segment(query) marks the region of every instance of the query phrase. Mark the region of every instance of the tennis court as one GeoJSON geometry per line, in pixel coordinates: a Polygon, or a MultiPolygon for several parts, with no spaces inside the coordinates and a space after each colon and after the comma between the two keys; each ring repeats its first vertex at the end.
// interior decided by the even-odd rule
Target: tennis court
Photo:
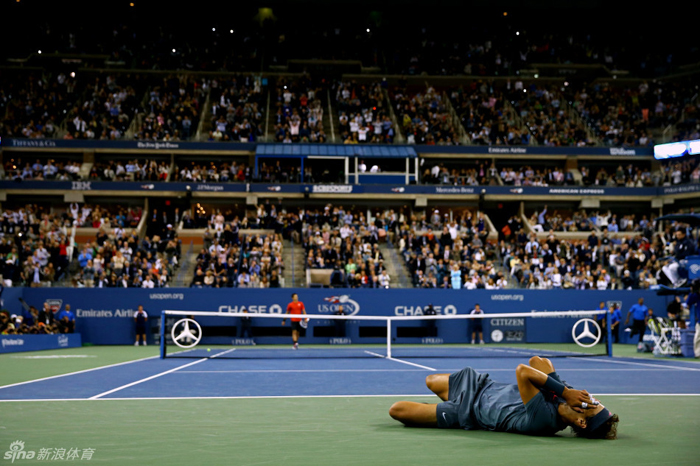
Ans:
{"type": "Polygon", "coordinates": [[[389,405],[403,399],[425,402],[438,402],[424,385],[425,376],[434,372],[450,372],[469,365],[501,381],[515,382],[514,368],[528,357],[425,358],[334,357],[331,347],[303,346],[297,352],[284,348],[292,357],[225,359],[242,348],[213,347],[209,357],[159,359],[157,347],[106,346],[2,355],[0,448],[7,453],[12,442],[24,442],[21,452],[35,451],[34,459],[16,458],[14,464],[66,460],[72,450],[73,460],[101,464],[365,465],[472,464],[616,464],[697,464],[700,457],[700,365],[691,360],[638,357],[632,346],[616,345],[613,357],[558,358],[553,362],[567,382],[587,389],[620,415],[619,440],[606,442],[573,438],[568,430],[553,439],[490,432],[407,428],[387,416],[389,405]]]}

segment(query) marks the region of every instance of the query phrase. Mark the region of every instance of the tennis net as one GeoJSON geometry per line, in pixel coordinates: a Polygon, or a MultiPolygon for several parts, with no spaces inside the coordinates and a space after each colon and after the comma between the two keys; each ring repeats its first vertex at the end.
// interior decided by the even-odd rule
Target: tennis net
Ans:
{"type": "Polygon", "coordinates": [[[351,358],[366,357],[411,358],[489,358],[530,356],[563,357],[612,355],[612,346],[605,330],[610,327],[606,322],[610,315],[600,311],[577,311],[510,313],[470,315],[374,316],[350,315],[315,315],[293,316],[282,314],[228,313],[176,310],[165,310],[161,317],[161,357],[261,359],[286,358],[351,358]],[[298,351],[293,346],[294,333],[297,333],[298,351]]]}

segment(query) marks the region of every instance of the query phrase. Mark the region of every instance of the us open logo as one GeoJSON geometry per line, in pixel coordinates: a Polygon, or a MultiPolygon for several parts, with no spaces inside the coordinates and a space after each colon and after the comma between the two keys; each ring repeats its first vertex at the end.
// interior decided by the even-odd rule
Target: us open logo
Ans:
{"type": "Polygon", "coordinates": [[[61,308],[63,301],[62,299],[47,299],[46,302],[49,306],[49,307],[54,313],[59,311],[61,308]]]}
{"type": "Polygon", "coordinates": [[[323,298],[327,303],[318,304],[318,311],[322,314],[333,314],[337,312],[341,304],[343,307],[343,311],[345,315],[355,315],[359,313],[360,309],[360,305],[356,300],[351,299],[349,295],[340,295],[323,298]]]}

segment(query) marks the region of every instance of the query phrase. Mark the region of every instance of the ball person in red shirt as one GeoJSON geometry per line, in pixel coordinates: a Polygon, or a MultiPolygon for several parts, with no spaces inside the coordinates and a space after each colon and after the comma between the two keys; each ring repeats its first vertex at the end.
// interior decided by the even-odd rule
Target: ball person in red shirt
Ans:
{"type": "MultiPolygon", "coordinates": [[[[293,314],[295,315],[306,314],[305,307],[303,303],[299,301],[297,293],[293,293],[291,296],[293,301],[289,303],[287,307],[287,314],[293,314]]],[[[299,335],[301,327],[301,318],[291,318],[292,335],[293,343],[293,349],[298,349],[298,343],[299,335]]],[[[282,325],[285,325],[286,319],[282,319],[282,325]]]]}

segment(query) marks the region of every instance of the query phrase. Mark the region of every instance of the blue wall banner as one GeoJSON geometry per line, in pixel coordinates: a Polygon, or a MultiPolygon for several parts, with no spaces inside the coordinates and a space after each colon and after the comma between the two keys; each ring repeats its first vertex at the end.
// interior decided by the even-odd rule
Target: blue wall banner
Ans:
{"type": "Polygon", "coordinates": [[[615,156],[654,156],[654,147],[557,147],[535,146],[448,146],[426,145],[356,145],[350,146],[327,144],[278,144],[229,142],[149,141],[123,140],[81,140],[5,138],[1,141],[3,148],[40,149],[62,149],[85,150],[91,149],[112,150],[137,150],[157,152],[217,151],[237,151],[257,152],[264,155],[317,155],[360,156],[399,157],[419,155],[423,153],[436,154],[473,154],[496,155],[554,155],[561,156],[574,155],[615,156]]]}
{"type": "MultiPolygon", "coordinates": [[[[297,292],[308,313],[318,315],[331,315],[342,302],[346,314],[362,316],[404,316],[421,315],[428,304],[432,304],[439,315],[467,315],[477,302],[486,313],[523,313],[597,309],[600,302],[620,305],[624,319],[630,307],[642,296],[647,306],[656,310],[658,315],[664,315],[668,297],[658,295],[653,291],[608,290],[604,291],[550,290],[493,290],[351,289],[220,289],[166,288],[150,290],[138,289],[125,289],[11,288],[5,290],[3,308],[18,314],[24,312],[17,297],[23,297],[29,304],[41,308],[45,300],[62,300],[62,305],[70,304],[76,315],[76,332],[82,334],[82,342],[96,344],[134,344],[134,313],[140,304],[148,313],[151,327],[157,331],[161,310],[209,311],[225,313],[238,312],[245,306],[251,313],[280,314],[285,312],[293,292],[297,292]]],[[[484,319],[484,335],[490,337],[492,329],[500,329],[505,337],[524,339],[529,342],[556,341],[569,342],[573,318],[555,319],[562,323],[552,328],[550,318],[547,325],[540,325],[532,319],[525,319],[524,329],[521,321],[493,322],[489,319],[484,319]]],[[[437,322],[440,338],[446,343],[464,343],[470,333],[466,321],[445,321],[437,322]]],[[[359,328],[370,323],[350,320],[348,324],[348,336],[354,342],[380,343],[386,339],[381,335],[359,340],[359,328]]],[[[279,326],[277,319],[252,318],[254,327],[279,326]]],[[[272,335],[263,337],[261,343],[286,343],[288,338],[272,335]]],[[[215,318],[217,326],[238,325],[238,318],[215,318]]],[[[307,343],[330,343],[326,336],[308,337],[307,343]]],[[[311,321],[315,325],[332,326],[334,322],[320,319],[311,321]]],[[[421,322],[404,322],[403,327],[425,325],[421,322]]],[[[405,338],[398,342],[421,343],[420,339],[405,338]]],[[[313,331],[310,325],[308,336],[313,331]]]]}
{"type": "Polygon", "coordinates": [[[34,351],[81,347],[82,345],[81,336],[78,332],[73,334],[30,335],[0,335],[0,354],[8,353],[34,351]]]}
{"type": "Polygon", "coordinates": [[[195,182],[191,183],[179,182],[137,182],[119,181],[115,182],[97,181],[44,181],[29,180],[25,181],[0,181],[0,190],[25,190],[29,191],[46,190],[54,190],[60,193],[67,191],[136,191],[145,192],[158,191],[179,192],[247,192],[249,186],[244,183],[203,183],[195,182]]]}
{"type": "Polygon", "coordinates": [[[26,139],[6,138],[1,141],[4,148],[39,149],[62,149],[85,150],[91,149],[114,150],[138,150],[169,153],[174,152],[201,151],[254,151],[257,145],[253,143],[225,143],[219,142],[153,141],[121,140],[73,140],[51,139],[26,139]]]}
{"type": "Polygon", "coordinates": [[[651,197],[687,193],[700,192],[700,185],[687,185],[675,187],[651,188],[636,188],[565,186],[539,187],[483,186],[423,185],[404,185],[405,175],[385,174],[379,177],[367,175],[364,179],[373,179],[373,184],[346,184],[340,185],[308,184],[233,183],[136,182],[70,181],[0,181],[0,190],[17,190],[28,191],[47,190],[62,194],[66,191],[96,192],[105,191],[172,192],[208,192],[247,193],[268,194],[272,193],[347,194],[424,195],[457,195],[476,196],[480,194],[489,195],[521,197],[526,196],[566,196],[575,199],[585,196],[600,197],[651,197]]]}

